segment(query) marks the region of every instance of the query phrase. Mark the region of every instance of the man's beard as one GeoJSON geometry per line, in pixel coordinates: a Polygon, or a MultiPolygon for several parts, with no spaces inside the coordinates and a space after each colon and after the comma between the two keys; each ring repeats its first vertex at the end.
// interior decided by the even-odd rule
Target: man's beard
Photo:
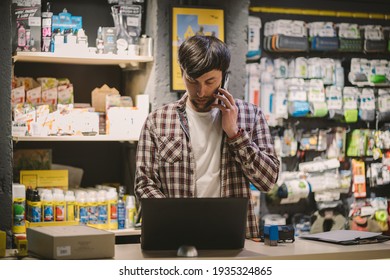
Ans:
{"type": "Polygon", "coordinates": [[[202,99],[201,98],[202,102],[200,104],[197,99],[191,99],[190,97],[190,101],[193,106],[196,110],[196,111],[201,112],[207,112],[211,110],[212,109],[210,106],[215,103],[216,99],[217,98],[212,97],[210,97],[206,99],[202,99]],[[204,103],[203,101],[204,100],[204,103]]]}

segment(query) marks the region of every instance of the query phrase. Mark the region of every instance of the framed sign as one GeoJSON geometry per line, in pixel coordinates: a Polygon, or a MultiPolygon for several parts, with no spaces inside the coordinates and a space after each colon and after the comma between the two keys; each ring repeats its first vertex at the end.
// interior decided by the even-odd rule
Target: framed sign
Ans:
{"type": "Polygon", "coordinates": [[[182,42],[186,39],[192,36],[201,34],[202,35],[207,35],[214,36],[223,41],[225,36],[224,23],[224,9],[208,8],[182,7],[172,7],[171,26],[171,72],[170,79],[171,91],[181,92],[185,91],[185,86],[182,77],[180,67],[178,61],[178,50],[182,42]]]}

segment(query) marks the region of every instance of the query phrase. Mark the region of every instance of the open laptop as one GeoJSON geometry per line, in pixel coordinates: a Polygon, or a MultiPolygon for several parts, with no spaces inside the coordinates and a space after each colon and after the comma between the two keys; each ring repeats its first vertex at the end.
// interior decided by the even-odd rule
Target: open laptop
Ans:
{"type": "Polygon", "coordinates": [[[142,224],[141,247],[144,250],[177,250],[181,245],[195,246],[197,250],[234,249],[240,249],[244,248],[245,238],[248,202],[248,198],[151,198],[141,200],[142,210],[142,224]]]}

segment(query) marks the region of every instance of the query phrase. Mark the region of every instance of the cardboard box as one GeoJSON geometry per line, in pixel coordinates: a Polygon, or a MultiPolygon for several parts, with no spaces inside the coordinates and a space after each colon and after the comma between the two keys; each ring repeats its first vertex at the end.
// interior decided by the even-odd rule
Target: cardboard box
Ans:
{"type": "Polygon", "coordinates": [[[70,259],[94,259],[113,258],[115,254],[115,235],[114,233],[98,229],[82,225],[78,225],[76,226],[66,226],[44,227],[27,228],[27,238],[29,246],[29,252],[34,255],[48,259],[57,259],[61,260],[70,259]]]}
{"type": "Polygon", "coordinates": [[[116,88],[111,88],[107,85],[105,83],[102,87],[94,89],[91,94],[92,104],[96,112],[106,112],[106,97],[107,95],[111,95],[120,96],[119,92],[116,88]]]}

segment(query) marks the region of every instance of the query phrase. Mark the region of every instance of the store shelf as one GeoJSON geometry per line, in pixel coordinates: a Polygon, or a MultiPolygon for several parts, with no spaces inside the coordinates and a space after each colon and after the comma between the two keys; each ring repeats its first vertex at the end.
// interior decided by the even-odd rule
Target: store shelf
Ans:
{"type": "Polygon", "coordinates": [[[13,61],[28,62],[54,63],[71,64],[96,65],[118,65],[123,68],[127,65],[131,64],[130,65],[138,63],[152,62],[154,57],[144,56],[132,56],[126,55],[104,54],[85,53],[85,54],[64,53],[58,54],[59,53],[39,52],[17,52],[15,56],[13,56],[13,61]]]}
{"type": "Polygon", "coordinates": [[[141,235],[141,229],[139,228],[128,228],[130,229],[107,230],[110,232],[114,233],[116,237],[117,236],[128,236],[137,235],[141,235]]]}
{"type": "Polygon", "coordinates": [[[102,135],[97,135],[95,136],[13,136],[13,141],[17,142],[22,141],[115,141],[124,142],[128,141],[130,142],[134,141],[138,141],[138,138],[131,138],[122,136],[102,135]]]}
{"type": "Polygon", "coordinates": [[[390,87],[390,83],[376,83],[365,81],[367,82],[351,82],[351,84],[356,86],[359,87],[390,87]]]}

